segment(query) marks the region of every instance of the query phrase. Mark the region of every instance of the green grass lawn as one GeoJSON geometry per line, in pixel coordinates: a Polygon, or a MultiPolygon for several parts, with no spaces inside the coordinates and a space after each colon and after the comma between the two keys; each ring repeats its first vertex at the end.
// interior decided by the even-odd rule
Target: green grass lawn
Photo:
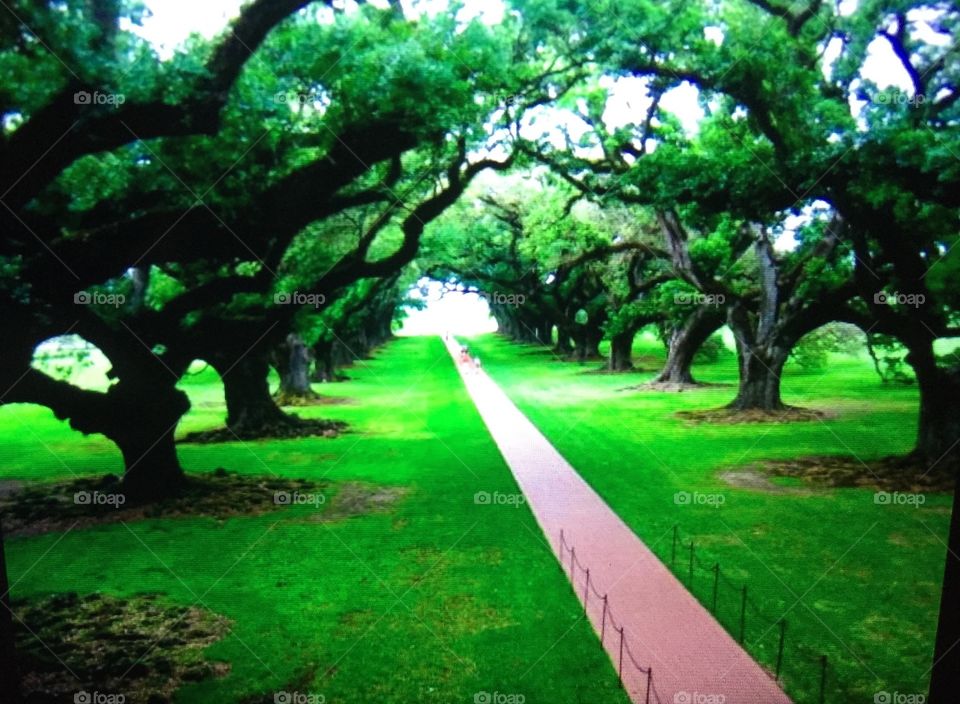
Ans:
{"type": "Polygon", "coordinates": [[[828,656],[828,702],[872,701],[875,692],[925,693],[928,685],[950,512],[949,496],[929,493],[921,507],[877,505],[871,488],[835,489],[799,486],[797,481],[775,480],[776,490],[737,488],[718,475],[761,459],[817,454],[853,454],[867,460],[911,449],[918,400],[914,387],[882,386],[867,361],[837,356],[823,372],[806,372],[790,364],[783,383],[785,403],[826,410],[834,417],[793,424],[690,425],[674,416],[675,411],[716,408],[735,396],[736,370],[733,355],[694,368],[697,379],[724,385],[679,393],[621,390],[651,379],[662,359],[662,347],[640,337],[635,354],[648,373],[613,375],[588,373],[600,363],[583,366],[560,361],[543,348],[511,344],[490,334],[469,341],[487,371],[606,501],[667,562],[671,562],[673,526],[678,525],[682,541],[674,571],[686,582],[691,539],[700,567],[696,568],[692,591],[709,607],[713,600],[712,565],[722,565],[718,617],[735,635],[739,633],[741,586],[746,583],[752,606],[746,613],[746,643],[750,652],[769,668],[775,663],[778,638],[777,618],[787,621],[784,673],[785,689],[799,702],[817,702],[819,675],[816,658],[828,656]],[[677,492],[697,493],[706,504],[677,505],[677,492]]]}
{"type": "MultiPolygon", "coordinates": [[[[234,702],[283,690],[324,695],[326,702],[472,702],[477,691],[522,694],[527,702],[627,702],[614,673],[528,509],[474,504],[476,491],[517,492],[517,487],[469,400],[439,339],[399,339],[351,371],[352,382],[320,387],[323,393],[346,398],[348,403],[299,410],[304,416],[337,418],[349,422],[353,431],[340,437],[180,447],[181,459],[189,472],[207,472],[221,466],[239,472],[331,481],[331,495],[346,481],[404,488],[404,497],[387,510],[330,522],[317,521],[317,508],[297,505],[260,515],[217,520],[207,517],[153,519],[8,540],[7,551],[13,597],[21,599],[62,592],[103,593],[120,597],[154,591],[171,603],[204,606],[233,620],[231,633],[205,650],[207,659],[231,663],[228,676],[185,685],[176,696],[178,702],[234,702]]],[[[0,407],[3,459],[0,480],[59,480],[121,471],[117,450],[102,438],[79,436],[39,407],[0,407]]],[[[223,422],[222,392],[217,378],[210,370],[189,378],[186,387],[195,405],[179,432],[209,428],[223,422]]]]}

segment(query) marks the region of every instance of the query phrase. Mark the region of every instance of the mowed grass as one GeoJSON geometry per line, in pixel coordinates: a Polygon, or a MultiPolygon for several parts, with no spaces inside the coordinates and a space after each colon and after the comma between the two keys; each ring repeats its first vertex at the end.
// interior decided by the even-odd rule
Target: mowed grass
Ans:
{"type": "Polygon", "coordinates": [[[944,494],[925,494],[923,505],[877,505],[871,488],[832,489],[775,479],[776,491],[734,487],[718,475],[762,459],[814,455],[855,455],[865,460],[909,451],[915,438],[917,394],[913,387],[882,385],[866,360],[837,356],[824,371],[807,372],[790,363],[783,382],[785,403],[824,410],[835,417],[792,424],[690,425],[675,416],[676,411],[717,408],[731,401],[737,388],[734,356],[694,368],[697,379],[724,385],[679,393],[622,390],[652,378],[663,357],[661,346],[649,338],[639,337],[635,354],[646,373],[611,375],[588,373],[600,367],[560,361],[543,348],[513,344],[491,334],[467,340],[490,374],[605,500],[668,564],[672,561],[674,525],[681,537],[674,570],[687,583],[692,539],[696,564],[692,590],[709,609],[713,602],[713,565],[721,564],[718,617],[736,638],[740,630],[741,585],[747,585],[751,605],[746,614],[746,647],[763,665],[775,667],[780,617],[787,621],[783,666],[785,689],[799,702],[818,702],[820,655],[828,657],[827,702],[872,701],[876,692],[925,693],[928,686],[952,498],[944,494]],[[688,492],[689,503],[677,504],[677,492],[688,492]]]}
{"type": "MultiPolygon", "coordinates": [[[[517,492],[517,487],[469,400],[440,339],[401,338],[351,370],[351,382],[317,387],[323,393],[348,399],[348,403],[297,410],[304,415],[342,419],[351,423],[351,432],[340,437],[180,447],[181,458],[189,472],[206,472],[222,466],[233,471],[332,481],[331,494],[345,481],[404,488],[404,498],[386,510],[329,522],[316,519],[323,509],[297,505],[261,515],[217,520],[207,517],[156,519],[8,540],[7,553],[13,598],[30,598],[57,592],[102,593],[118,596],[157,591],[170,603],[203,606],[232,620],[231,634],[205,650],[206,659],[231,663],[227,677],[184,685],[176,695],[179,702],[237,702],[256,695],[273,701],[273,692],[290,691],[324,696],[327,702],[473,702],[476,692],[524,695],[526,702],[627,702],[608,661],[528,509],[474,504],[476,491],[517,492]]],[[[117,451],[102,438],[82,438],[41,408],[10,406],[0,408],[3,448],[0,479],[53,480],[120,470],[117,451]]],[[[213,372],[202,372],[186,381],[195,407],[179,431],[212,427],[223,421],[222,391],[213,372]]]]}

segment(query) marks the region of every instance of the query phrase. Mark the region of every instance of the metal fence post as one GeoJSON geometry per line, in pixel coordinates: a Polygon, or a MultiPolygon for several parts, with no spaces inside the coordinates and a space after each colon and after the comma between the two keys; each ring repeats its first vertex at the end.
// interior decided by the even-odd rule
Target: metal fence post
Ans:
{"type": "Polygon", "coordinates": [[[584,614],[587,615],[587,608],[589,595],[590,585],[590,571],[588,567],[586,570],[586,577],[584,591],[584,614]]]}
{"type": "Polygon", "coordinates": [[[645,704],[650,704],[650,697],[652,682],[652,665],[648,670],[647,674],[648,674],[647,684],[646,691],[645,704]]]}
{"type": "Polygon", "coordinates": [[[778,650],[776,664],[776,680],[780,678],[782,663],[784,648],[784,644],[786,625],[785,619],[780,619],[779,624],[780,628],[778,650]]]}
{"type": "Polygon", "coordinates": [[[819,704],[825,704],[825,694],[827,670],[827,655],[821,655],[821,672],[819,698],[819,704]]]}
{"type": "Polygon", "coordinates": [[[603,647],[605,632],[605,624],[607,615],[608,607],[608,595],[605,594],[603,598],[602,625],[601,623],[601,644],[603,647]]]}
{"type": "Polygon", "coordinates": [[[745,640],[745,620],[747,601],[747,586],[743,584],[742,591],[742,599],[740,619],[740,634],[739,640],[742,646],[745,640]]]}
{"type": "Polygon", "coordinates": [[[678,541],[678,526],[675,524],[673,527],[672,550],[671,559],[671,565],[675,567],[676,561],[676,557],[678,541]]]}
{"type": "Polygon", "coordinates": [[[720,567],[719,563],[716,563],[714,568],[715,576],[714,574],[713,597],[713,612],[716,616],[718,601],[718,591],[719,583],[720,567]]]}
{"type": "Polygon", "coordinates": [[[571,581],[575,586],[575,565],[576,561],[575,554],[575,548],[572,546],[570,550],[571,554],[571,581]]]}
{"type": "Polygon", "coordinates": [[[620,640],[619,647],[618,677],[618,679],[622,687],[623,684],[622,673],[623,656],[624,640],[624,628],[621,626],[619,629],[620,640]]]}

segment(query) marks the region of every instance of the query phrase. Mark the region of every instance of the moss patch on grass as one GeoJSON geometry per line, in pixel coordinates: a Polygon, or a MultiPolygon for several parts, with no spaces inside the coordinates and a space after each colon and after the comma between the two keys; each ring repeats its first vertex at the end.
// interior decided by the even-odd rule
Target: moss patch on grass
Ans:
{"type": "Polygon", "coordinates": [[[18,656],[25,698],[30,704],[70,701],[80,692],[122,695],[129,704],[159,704],[171,701],[174,692],[185,682],[194,682],[226,676],[231,668],[228,663],[207,661],[202,650],[229,634],[231,625],[229,619],[200,608],[166,604],[155,594],[145,594],[123,599],[96,593],[83,596],[71,592],[25,601],[15,601],[12,608],[16,616],[18,656]]]}

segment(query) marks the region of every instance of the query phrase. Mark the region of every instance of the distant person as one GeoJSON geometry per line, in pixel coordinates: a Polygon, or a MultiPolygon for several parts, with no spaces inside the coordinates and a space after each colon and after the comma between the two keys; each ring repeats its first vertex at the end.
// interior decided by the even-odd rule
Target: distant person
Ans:
{"type": "Polygon", "coordinates": [[[479,357],[473,357],[473,372],[479,374],[481,370],[481,362],[479,357]]]}
{"type": "Polygon", "coordinates": [[[471,359],[469,353],[468,347],[465,345],[460,347],[460,355],[459,360],[461,365],[465,366],[470,364],[471,359]]]}

